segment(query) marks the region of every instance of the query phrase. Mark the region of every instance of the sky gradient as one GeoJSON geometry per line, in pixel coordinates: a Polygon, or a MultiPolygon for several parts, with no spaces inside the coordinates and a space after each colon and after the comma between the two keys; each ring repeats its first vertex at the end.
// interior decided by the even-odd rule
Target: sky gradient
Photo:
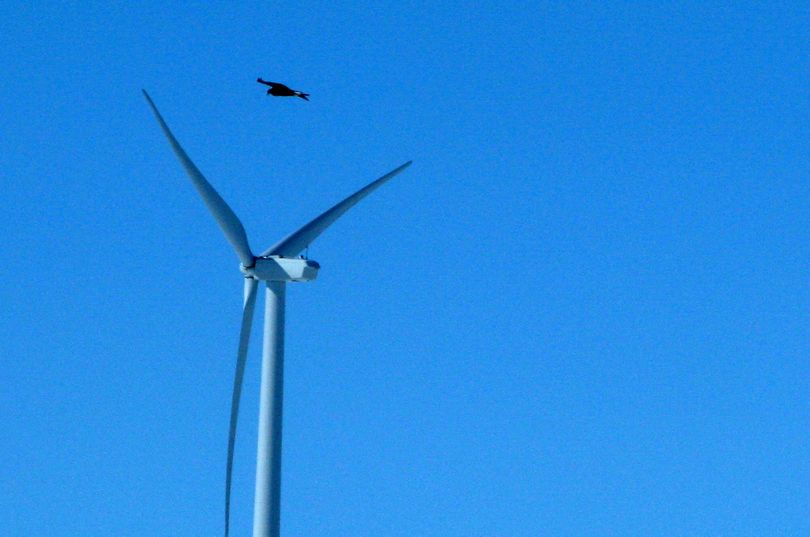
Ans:
{"type": "MultiPolygon", "coordinates": [[[[18,537],[220,535],[229,403],[242,301],[238,261],[174,157],[140,92],[147,89],[187,152],[245,224],[254,251],[261,251],[364,184],[411,158],[415,164],[353,209],[314,243],[308,254],[322,265],[317,281],[288,287],[282,516],[283,535],[367,537],[595,535],[798,535],[810,533],[810,400],[810,136],[810,10],[800,2],[504,2],[381,2],[370,9],[353,2],[215,3],[202,9],[181,3],[7,2],[0,6],[0,167],[4,192],[0,222],[0,424],[0,534],[18,537]],[[310,93],[310,101],[265,97],[258,75],[310,93]]],[[[234,479],[232,535],[249,535],[252,519],[261,323],[256,320],[245,380],[234,479]]]]}

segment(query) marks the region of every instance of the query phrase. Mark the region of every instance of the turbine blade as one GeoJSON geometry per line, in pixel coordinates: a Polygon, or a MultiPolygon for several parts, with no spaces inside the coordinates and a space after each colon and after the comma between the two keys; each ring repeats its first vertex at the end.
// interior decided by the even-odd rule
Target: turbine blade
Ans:
{"type": "Polygon", "coordinates": [[[413,162],[409,161],[376,180],[345,199],[262,253],[261,256],[276,255],[291,257],[297,255],[303,250],[334,222],[347,211],[365,197],[405,169],[413,162]]]}
{"type": "Polygon", "coordinates": [[[152,100],[146,91],[142,90],[145,97],[173,150],[188,174],[194,186],[238,255],[243,266],[250,267],[254,265],[254,257],[250,249],[244,227],[236,215],[224,200],[211,185],[188,156],[172,133],[152,100]]]}
{"type": "Polygon", "coordinates": [[[232,396],[226,468],[225,495],[225,537],[229,536],[230,502],[233,462],[238,416],[245,367],[248,347],[256,299],[258,280],[246,277],[244,289],[244,305],[237,357],[232,396]]]}

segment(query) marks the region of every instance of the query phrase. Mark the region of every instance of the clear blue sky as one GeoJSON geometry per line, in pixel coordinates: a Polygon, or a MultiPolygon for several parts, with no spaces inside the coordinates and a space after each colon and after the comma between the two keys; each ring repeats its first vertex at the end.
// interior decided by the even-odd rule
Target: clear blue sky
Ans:
{"type": "MultiPolygon", "coordinates": [[[[220,534],[228,412],[241,303],[239,263],[179,167],[139,91],[146,87],[193,159],[241,217],[256,251],[263,249],[357,188],[410,158],[415,164],[336,223],[309,251],[323,266],[317,282],[290,286],[288,301],[282,530],[285,535],[362,537],[596,535],[798,535],[810,533],[810,290],[810,38],[809,11],[803,2],[491,2],[376,2],[328,2],[224,2],[197,9],[186,3],[4,2],[0,8],[0,171],[3,195],[0,216],[0,517],[3,536],[215,536],[220,534]],[[311,101],[265,97],[257,75],[312,93],[311,101]]],[[[260,346],[254,335],[247,373],[234,482],[233,535],[250,534],[260,346]]]]}

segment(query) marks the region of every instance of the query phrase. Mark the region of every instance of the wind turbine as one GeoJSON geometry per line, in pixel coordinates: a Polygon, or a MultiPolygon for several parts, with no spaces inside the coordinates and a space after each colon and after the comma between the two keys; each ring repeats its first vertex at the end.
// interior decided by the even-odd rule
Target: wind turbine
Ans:
{"type": "Polygon", "coordinates": [[[226,468],[225,495],[225,537],[229,536],[230,502],[234,449],[242,383],[259,280],[266,282],[264,334],[261,375],[258,441],[254,508],[253,537],[280,537],[280,482],[282,426],[285,293],[286,282],[301,282],[315,279],[320,267],[316,261],[295,257],[342,215],[358,202],[409,166],[411,161],[407,162],[364,187],[326,211],[257,256],[252,253],[241,221],[194,164],[174,136],[147,92],[142,91],[162,130],[202,199],[239,257],[240,269],[244,276],[244,302],[232,396],[226,468]]]}

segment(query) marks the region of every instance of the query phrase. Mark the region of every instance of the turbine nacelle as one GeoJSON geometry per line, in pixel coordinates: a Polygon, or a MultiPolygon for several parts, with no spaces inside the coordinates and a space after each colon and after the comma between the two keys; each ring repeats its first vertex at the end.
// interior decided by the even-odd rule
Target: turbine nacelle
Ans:
{"type": "Polygon", "coordinates": [[[268,281],[279,281],[304,282],[316,279],[320,266],[316,261],[300,258],[288,258],[277,255],[256,258],[254,266],[247,268],[241,265],[240,269],[246,276],[257,280],[268,281]]]}

